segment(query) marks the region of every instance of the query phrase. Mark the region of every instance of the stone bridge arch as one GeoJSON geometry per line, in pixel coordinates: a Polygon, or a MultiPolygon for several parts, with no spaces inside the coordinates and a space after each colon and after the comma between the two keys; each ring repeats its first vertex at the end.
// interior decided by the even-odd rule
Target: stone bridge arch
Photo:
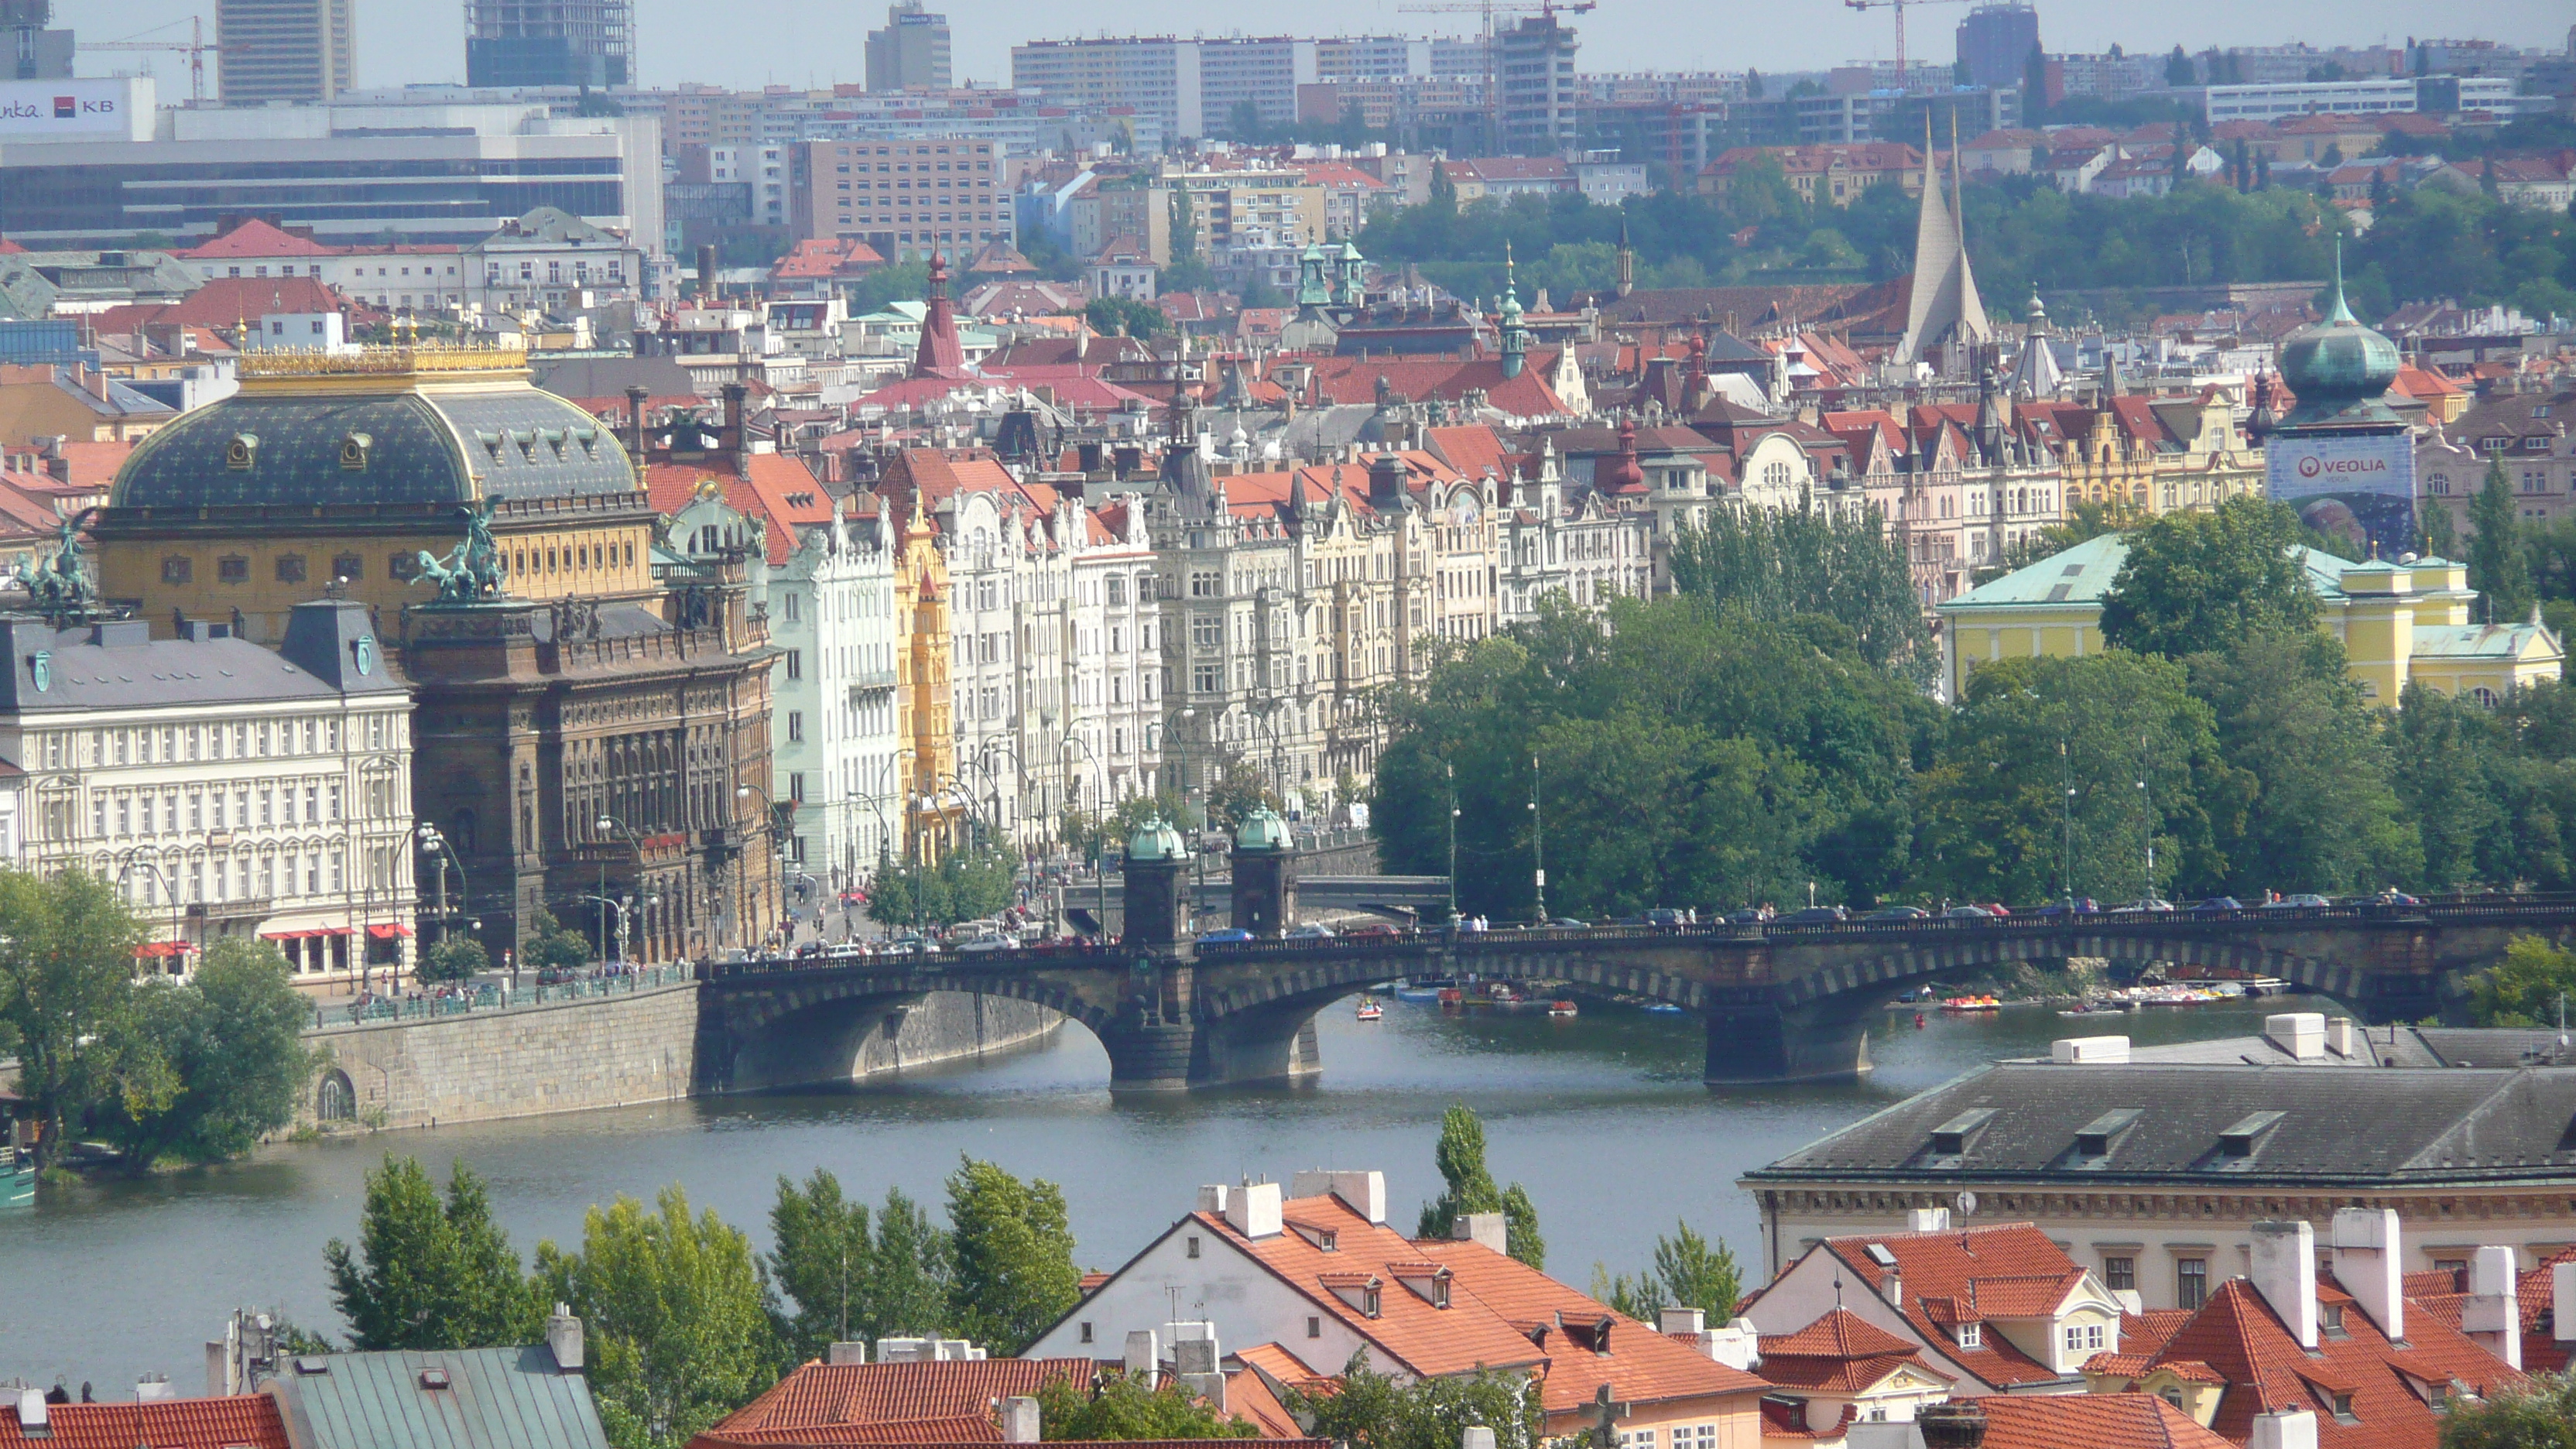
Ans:
{"type": "Polygon", "coordinates": [[[1855,992],[1871,999],[1932,979],[1999,965],[2082,957],[2140,966],[2159,963],[2277,977],[2303,990],[2352,1002],[2370,986],[2365,968],[2333,956],[2285,949],[2240,938],[2171,934],[2073,935],[2023,932],[1990,936],[1963,935],[1935,943],[1901,945],[1843,959],[1793,977],[1775,988],[1776,1000],[1789,1008],[1855,992]]]}
{"type": "Polygon", "coordinates": [[[698,1047],[702,1088],[714,1091],[758,1091],[832,1085],[853,1080],[865,1050],[878,1038],[892,1038],[908,1010],[932,992],[970,993],[1022,1001],[1053,1010],[1107,1042],[1119,1029],[1118,1005],[1093,983],[1055,973],[1027,974],[971,969],[808,969],[739,974],[708,983],[702,1000],[698,1047]]]}

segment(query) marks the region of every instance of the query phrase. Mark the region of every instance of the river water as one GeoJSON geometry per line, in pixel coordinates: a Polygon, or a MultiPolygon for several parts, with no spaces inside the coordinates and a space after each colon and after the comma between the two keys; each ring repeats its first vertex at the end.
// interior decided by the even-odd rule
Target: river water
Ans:
{"type": "MultiPolygon", "coordinates": [[[[1703,1041],[1695,1019],[1589,1004],[1574,1022],[1529,1015],[1444,1016],[1433,1006],[1389,1001],[1383,1022],[1360,1024],[1347,1000],[1321,1013],[1322,1080],[1306,1087],[1111,1099],[1106,1054],[1078,1026],[1007,1058],[845,1092],[687,1102],[266,1148],[246,1162],[146,1179],[45,1188],[35,1210],[0,1216],[0,1380],[95,1382],[102,1397],[127,1397],[138,1374],[164,1372],[185,1393],[201,1391],[204,1342],[235,1307],[281,1308],[299,1324],[339,1333],[322,1270],[325,1240],[355,1237],[365,1171],[389,1153],[418,1155],[440,1176],[460,1157],[490,1180],[497,1214],[524,1255],[542,1238],[577,1241],[584,1207],[624,1192],[645,1199],[672,1182],[765,1245],[776,1178],[829,1167],[851,1194],[875,1200],[892,1184],[934,1207],[962,1152],[1063,1184],[1083,1267],[1114,1268],[1193,1205],[1195,1185],[1316,1167],[1379,1168],[1388,1174],[1391,1216],[1404,1226],[1439,1187],[1431,1153],[1444,1107],[1463,1100],[1484,1115],[1495,1178],[1526,1184],[1539,1210],[1550,1272],[1581,1287],[1595,1262],[1634,1272],[1677,1219],[1730,1240],[1748,1265],[1759,1257],[1754,1211],[1735,1179],[1824,1133],[1996,1056],[2045,1053],[2052,1037],[2119,1029],[2022,1007],[1980,1019],[1891,1015],[1875,1046],[1877,1074],[1857,1085],[1714,1091],[1701,1085],[1703,1041]]],[[[2140,1013],[2124,1025],[2142,1043],[2258,1033],[2263,1012],[2320,1007],[2295,1000],[2140,1013]]]]}

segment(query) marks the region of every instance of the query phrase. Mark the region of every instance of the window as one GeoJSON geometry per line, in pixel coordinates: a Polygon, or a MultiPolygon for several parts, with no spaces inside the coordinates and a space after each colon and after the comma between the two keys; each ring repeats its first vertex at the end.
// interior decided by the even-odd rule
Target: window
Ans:
{"type": "Polygon", "coordinates": [[[789,680],[802,680],[802,655],[800,650],[788,650],[786,654],[786,675],[789,680]]]}
{"type": "Polygon", "coordinates": [[[1966,1322],[1957,1326],[1956,1335],[1957,1344],[1964,1348],[1982,1348],[1982,1324],[1977,1322],[1966,1322]]]}
{"type": "Polygon", "coordinates": [[[306,559],[300,554],[280,555],[275,562],[275,576],[277,582],[292,584],[305,582],[307,575],[306,559]]]}
{"type": "Polygon", "coordinates": [[[2115,1255],[2104,1258],[2104,1278],[2105,1286],[2115,1291],[2136,1289],[2136,1261],[2133,1256],[2115,1255]]]}
{"type": "Polygon", "coordinates": [[[2176,1267],[2177,1276],[2176,1307],[2195,1311],[2206,1303],[2208,1266],[2206,1259],[2189,1258],[2178,1260],[2176,1267]]]}
{"type": "Polygon", "coordinates": [[[1201,1238],[1195,1235],[1186,1237],[1186,1258],[1194,1260],[1201,1257],[1201,1238]]]}
{"type": "Polygon", "coordinates": [[[2359,1423],[2353,1411],[2353,1393],[2344,1389],[2331,1392],[2330,1401],[2332,1415],[2338,1423],[2348,1425],[2359,1423]]]}
{"type": "Polygon", "coordinates": [[[1320,1339],[1320,1316],[1310,1315],[1306,1321],[1306,1337],[1310,1339],[1320,1339]]]}
{"type": "Polygon", "coordinates": [[[2063,1330],[2063,1337],[2066,1350],[2069,1354],[2099,1350],[2105,1346],[2104,1327],[2099,1324],[2069,1324],[2063,1330]]]}
{"type": "Polygon", "coordinates": [[[346,581],[356,581],[363,577],[363,557],[355,553],[343,553],[335,556],[332,567],[334,576],[338,579],[346,581]]]}
{"type": "Polygon", "coordinates": [[[801,742],[804,738],[804,719],[801,711],[789,711],[788,716],[788,737],[790,742],[801,742]]]}
{"type": "Polygon", "coordinates": [[[792,623],[798,622],[800,618],[799,595],[790,591],[783,594],[782,600],[784,621],[792,623]]]}
{"type": "Polygon", "coordinates": [[[248,558],[239,556],[226,556],[218,560],[218,580],[225,583],[247,583],[249,571],[248,558]]]}
{"type": "Polygon", "coordinates": [[[162,562],[161,577],[164,584],[187,584],[193,581],[193,560],[184,556],[168,556],[162,562]]]}
{"type": "Polygon", "coordinates": [[[2344,1321],[2345,1304],[2340,1303],[2320,1303],[2320,1323],[2322,1331],[2329,1336],[2339,1338],[2347,1336],[2344,1321]]]}
{"type": "Polygon", "coordinates": [[[388,577],[396,581],[406,582],[416,577],[420,571],[416,553],[396,552],[388,556],[388,577]]]}
{"type": "Polygon", "coordinates": [[[1088,1321],[1083,1321],[1078,1324],[1078,1341],[1085,1344],[1094,1342],[1094,1331],[1093,1324],[1088,1321]]]}

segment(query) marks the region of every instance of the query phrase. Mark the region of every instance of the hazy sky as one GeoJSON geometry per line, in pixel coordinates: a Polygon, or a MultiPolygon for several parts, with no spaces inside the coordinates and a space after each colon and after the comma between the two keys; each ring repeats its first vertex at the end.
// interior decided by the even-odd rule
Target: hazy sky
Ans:
{"type": "MultiPolygon", "coordinates": [[[[2287,0],[2267,5],[2231,0],[2166,0],[2152,5],[2040,2],[2043,41],[2050,50],[2166,50],[2172,46],[2401,43],[2410,35],[2464,35],[2555,49],[2566,45],[2572,15],[2567,0],[2484,0],[2473,6],[2412,0],[2287,0]]],[[[1585,71],[1665,69],[1815,69],[1854,59],[1892,57],[1892,26],[1885,8],[1855,13],[1838,0],[1791,0],[1681,5],[1668,0],[1601,0],[1599,9],[1577,17],[1585,71]]],[[[689,80],[738,87],[862,80],[864,31],[885,24],[883,0],[639,0],[640,82],[655,87],[689,80]]],[[[1280,33],[1467,33],[1476,24],[1473,14],[1409,14],[1398,0],[1309,0],[1293,7],[1189,4],[1179,0],[1055,3],[1045,0],[952,0],[947,5],[959,78],[1005,82],[1012,43],[1079,33],[1280,33]]],[[[461,0],[359,0],[360,84],[463,80],[461,0]]],[[[187,16],[202,14],[211,40],[215,0],[56,0],[57,21],[94,40],[185,37],[187,16]]],[[[1962,3],[1909,5],[1909,55],[1947,60],[1962,3]]],[[[151,66],[163,79],[164,98],[186,94],[185,60],[176,54],[101,53],[81,56],[82,74],[105,74],[151,66]]]]}

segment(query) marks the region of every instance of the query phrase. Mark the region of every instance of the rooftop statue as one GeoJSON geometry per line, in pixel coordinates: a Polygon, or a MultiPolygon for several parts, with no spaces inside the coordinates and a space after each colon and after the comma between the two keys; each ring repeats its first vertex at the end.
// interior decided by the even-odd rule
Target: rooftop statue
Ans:
{"type": "Polygon", "coordinates": [[[460,509],[467,522],[467,535],[443,561],[424,550],[419,553],[421,580],[437,586],[439,604],[475,603],[497,598],[502,591],[498,549],[490,524],[492,505],[489,500],[460,509]]]}

